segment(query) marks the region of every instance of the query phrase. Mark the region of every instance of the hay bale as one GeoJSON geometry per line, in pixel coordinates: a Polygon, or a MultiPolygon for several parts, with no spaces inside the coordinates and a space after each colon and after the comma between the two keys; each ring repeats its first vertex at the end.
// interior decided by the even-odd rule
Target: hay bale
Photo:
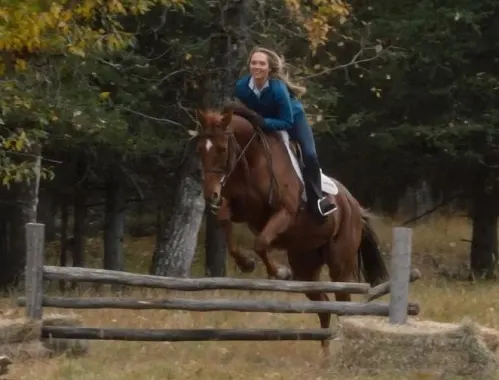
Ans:
{"type": "MultiPolygon", "coordinates": [[[[52,356],[64,354],[66,355],[75,357],[85,355],[88,351],[89,347],[89,343],[87,340],[67,339],[58,339],[49,337],[42,339],[42,343],[45,348],[51,351],[52,356]]],[[[43,317],[43,326],[81,326],[82,324],[81,318],[74,314],[69,315],[65,314],[50,314],[43,317]]]]}
{"type": "Polygon", "coordinates": [[[4,355],[7,356],[15,362],[22,362],[26,360],[33,359],[47,358],[52,356],[52,351],[48,349],[38,340],[33,340],[29,342],[16,343],[12,343],[4,344],[0,345],[0,355],[4,355]]]}
{"type": "Polygon", "coordinates": [[[43,316],[43,324],[47,326],[74,326],[82,324],[82,320],[78,315],[74,314],[49,314],[43,316]]]}
{"type": "Polygon", "coordinates": [[[4,319],[0,320],[0,345],[20,343],[36,340],[41,336],[41,322],[30,320],[26,318],[18,318],[14,319],[4,319]]]}
{"type": "Polygon", "coordinates": [[[499,331],[496,330],[491,328],[481,326],[480,328],[479,326],[479,331],[482,338],[489,349],[497,355],[499,355],[499,331]]]}
{"type": "Polygon", "coordinates": [[[64,354],[74,356],[79,356],[87,353],[89,346],[88,341],[65,339],[56,339],[50,338],[44,339],[40,339],[43,325],[52,326],[77,326],[82,324],[81,319],[77,316],[73,314],[66,315],[62,314],[50,314],[43,317],[43,321],[35,321],[27,318],[7,319],[0,320],[0,356],[7,356],[14,361],[38,358],[44,358],[64,354]]]}
{"type": "Polygon", "coordinates": [[[340,326],[339,344],[334,358],[339,370],[346,369],[359,372],[368,371],[372,374],[376,369],[386,371],[399,371],[421,373],[430,373],[448,376],[471,376],[482,379],[494,375],[499,368],[499,363],[498,359],[485,343],[479,328],[470,322],[455,324],[409,319],[406,325],[390,325],[386,317],[347,317],[342,319],[340,326]]]}
{"type": "Polygon", "coordinates": [[[34,358],[43,358],[50,356],[50,351],[41,344],[40,340],[42,324],[41,321],[36,321],[25,318],[17,318],[15,319],[4,319],[0,320],[0,356],[7,357],[13,361],[21,361],[34,358]]]}
{"type": "Polygon", "coordinates": [[[8,373],[8,368],[12,362],[10,358],[6,356],[0,356],[0,376],[8,373]]]}

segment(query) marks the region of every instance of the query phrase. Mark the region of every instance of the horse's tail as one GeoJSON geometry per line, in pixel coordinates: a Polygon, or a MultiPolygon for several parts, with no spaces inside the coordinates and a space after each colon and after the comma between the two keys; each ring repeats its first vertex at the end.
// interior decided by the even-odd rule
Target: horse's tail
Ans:
{"type": "Polygon", "coordinates": [[[385,281],[388,279],[388,272],[384,262],[380,248],[378,237],[370,222],[370,214],[364,209],[362,217],[363,221],[363,227],[360,247],[359,248],[359,266],[363,273],[365,280],[373,286],[385,281]]]}

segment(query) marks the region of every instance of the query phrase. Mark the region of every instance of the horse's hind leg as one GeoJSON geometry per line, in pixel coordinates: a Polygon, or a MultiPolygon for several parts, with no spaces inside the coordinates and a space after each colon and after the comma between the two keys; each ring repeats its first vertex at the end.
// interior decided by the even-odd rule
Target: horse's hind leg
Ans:
{"type": "MultiPolygon", "coordinates": [[[[300,281],[319,281],[321,270],[324,263],[324,258],[321,250],[316,250],[311,252],[288,252],[288,258],[293,274],[293,280],[300,281]]],[[[321,328],[329,329],[331,321],[331,313],[318,313],[318,316],[321,328]]],[[[329,296],[325,293],[305,293],[307,298],[312,301],[329,301],[329,296]]],[[[323,354],[327,357],[329,357],[329,340],[323,340],[321,343],[323,354]]]]}
{"type": "MultiPolygon", "coordinates": [[[[329,276],[331,281],[344,282],[355,282],[358,278],[358,244],[356,244],[356,239],[352,231],[347,234],[340,234],[336,240],[331,239],[329,243],[323,249],[324,258],[329,270],[329,276]]],[[[338,292],[334,294],[337,301],[347,302],[351,301],[351,293],[338,292]]]]}
{"type": "MultiPolygon", "coordinates": [[[[354,282],[358,281],[359,271],[359,258],[358,254],[361,241],[363,225],[359,209],[351,201],[349,205],[342,196],[336,199],[342,204],[343,212],[342,218],[335,221],[340,225],[337,233],[334,238],[331,236],[329,242],[323,248],[324,259],[329,270],[329,274],[331,281],[344,282],[354,282]]],[[[351,301],[351,293],[338,292],[334,294],[337,301],[351,301]]]]}

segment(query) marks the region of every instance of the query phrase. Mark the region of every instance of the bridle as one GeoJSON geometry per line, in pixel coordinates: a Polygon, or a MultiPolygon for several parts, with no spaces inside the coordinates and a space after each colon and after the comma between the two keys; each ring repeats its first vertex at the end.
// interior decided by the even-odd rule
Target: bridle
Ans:
{"type": "MultiPolygon", "coordinates": [[[[232,132],[228,131],[221,132],[205,132],[198,135],[199,138],[214,138],[222,136],[228,136],[229,140],[228,139],[227,158],[224,167],[217,167],[205,170],[206,173],[213,173],[222,174],[222,178],[220,179],[221,191],[224,188],[228,180],[236,168],[237,164],[241,161],[244,166],[245,175],[244,177],[246,181],[249,176],[249,166],[244,154],[252,142],[258,134],[254,132],[250,139],[242,149],[232,132]]],[[[209,205],[213,213],[217,212],[220,206],[221,201],[217,204],[210,203],[209,205]]]]}
{"type": "MultiPolygon", "coordinates": [[[[255,138],[259,137],[262,142],[269,166],[269,170],[271,178],[268,195],[268,204],[272,204],[274,184],[279,192],[279,188],[277,180],[272,168],[272,158],[269,145],[265,138],[265,134],[260,128],[254,127],[254,131],[251,137],[242,149],[232,131],[212,132],[205,132],[198,134],[198,138],[214,138],[222,136],[229,136],[227,159],[224,168],[218,168],[218,167],[206,170],[207,173],[215,173],[222,174],[222,177],[220,181],[221,189],[221,193],[227,182],[230,176],[234,171],[238,163],[242,160],[244,168],[244,180],[247,182],[249,178],[249,166],[244,154],[255,138]]],[[[220,207],[223,196],[221,196],[217,205],[210,202],[209,206],[211,209],[212,213],[216,213],[220,207]]],[[[246,183],[245,189],[248,190],[248,183],[246,183]]]]}

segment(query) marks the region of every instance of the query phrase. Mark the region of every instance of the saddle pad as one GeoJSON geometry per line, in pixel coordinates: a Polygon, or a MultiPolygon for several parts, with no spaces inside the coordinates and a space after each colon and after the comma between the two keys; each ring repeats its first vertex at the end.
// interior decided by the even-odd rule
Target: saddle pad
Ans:
{"type": "MultiPolygon", "coordinates": [[[[290,140],[288,132],[284,131],[277,131],[281,136],[286,147],[287,151],[292,163],[294,169],[301,182],[304,183],[302,171],[301,170],[297,159],[295,155],[292,151],[290,145],[290,140]]],[[[323,173],[321,168],[321,183],[323,192],[330,195],[334,195],[338,194],[338,188],[334,180],[323,173]]],[[[305,190],[302,194],[302,199],[306,202],[306,193],[305,190]]]]}

